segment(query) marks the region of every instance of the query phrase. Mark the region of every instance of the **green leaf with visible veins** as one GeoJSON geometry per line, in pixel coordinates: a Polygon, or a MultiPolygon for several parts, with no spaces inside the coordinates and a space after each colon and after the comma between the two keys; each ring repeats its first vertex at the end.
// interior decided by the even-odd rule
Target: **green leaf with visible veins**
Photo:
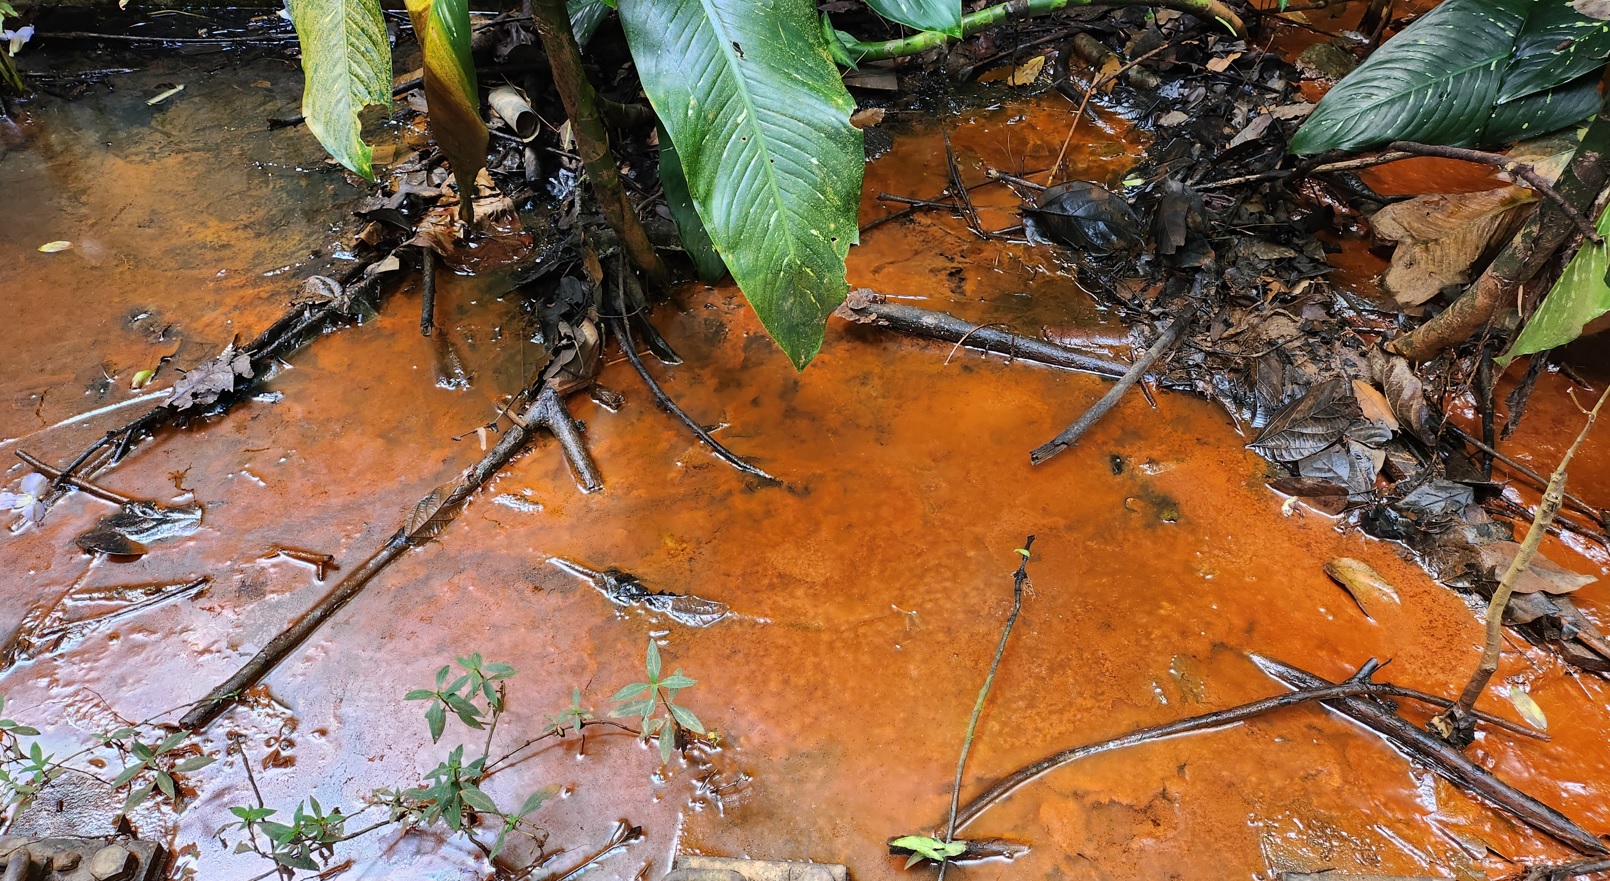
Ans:
{"type": "Polygon", "coordinates": [[[612,10],[610,5],[598,0],[567,0],[567,10],[573,34],[579,47],[585,47],[596,31],[612,10]]]}
{"type": "Polygon", "coordinates": [[[857,212],[865,161],[860,131],[848,124],[853,105],[828,52],[811,0],[620,0],[618,10],[643,86],[678,153],[697,212],[723,260],[764,325],[797,367],[803,369],[820,349],[827,319],[847,293],[844,262],[849,246],[857,241],[857,212]]]}
{"type": "Polygon", "coordinates": [[[359,113],[368,105],[389,105],[391,97],[391,55],[379,0],[290,0],[290,12],[300,41],[305,82],[302,108],[308,127],[333,158],[352,171],[372,181],[371,147],[363,141],[359,113]]]}
{"type": "MultiPolygon", "coordinates": [[[[1506,365],[1515,357],[1539,352],[1574,341],[1588,323],[1610,311],[1610,286],[1605,278],[1610,266],[1610,244],[1585,241],[1499,363],[1506,365]]],[[[1598,231],[1602,237],[1610,235],[1610,207],[1598,221],[1598,231]]]]}
{"type": "Polygon", "coordinates": [[[881,17],[922,31],[936,31],[959,39],[962,35],[962,3],[958,0],[867,0],[868,5],[881,17]]]}
{"type": "Polygon", "coordinates": [[[1512,61],[1508,69],[1498,98],[1499,102],[1509,102],[1528,95],[1554,88],[1591,71],[1598,71],[1610,55],[1610,21],[1591,18],[1577,11],[1568,0],[1535,0],[1528,20],[1515,42],[1512,61]]]}

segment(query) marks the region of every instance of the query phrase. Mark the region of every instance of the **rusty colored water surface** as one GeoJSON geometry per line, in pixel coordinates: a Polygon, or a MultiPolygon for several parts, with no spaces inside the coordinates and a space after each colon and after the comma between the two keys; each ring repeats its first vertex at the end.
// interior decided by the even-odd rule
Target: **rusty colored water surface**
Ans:
{"type": "MultiPolygon", "coordinates": [[[[484,788],[503,805],[550,784],[563,792],[534,816],[562,852],[544,871],[557,877],[594,849],[618,818],[643,826],[647,838],[590,871],[591,878],[659,877],[677,852],[842,862],[862,881],[906,877],[885,839],[939,828],[966,722],[1010,604],[1016,549],[1037,535],[1023,610],[977,732],[963,796],[1029,760],[1074,745],[1279,692],[1246,658],[1260,652],[1338,679],[1369,657],[1391,659],[1390,680],[1452,694],[1475,662],[1480,630],[1466,604],[1388,546],[1284,501],[1264,487],[1265,467],[1217,407],[1185,394],[1131,395],[1075,448],[1039,469],[1026,456],[1102,394],[1105,382],[833,323],[820,359],[796,374],[731,289],[692,286],[654,316],[686,363],[652,368],[684,407],[784,483],[759,487],[716,460],[655,407],[627,365],[612,361],[601,382],[628,397],[618,414],[575,400],[608,488],[582,496],[548,440],[508,467],[437,541],[406,555],[267,680],[267,692],[225,716],[200,741],[215,756],[240,734],[265,800],[285,813],[303,796],[352,809],[375,787],[414,784],[459,742],[478,755],[484,734],[455,727],[436,745],[407,689],[429,685],[437,667],[471,651],[516,667],[493,754],[537,735],[577,688],[594,709],[640,673],[648,639],[698,683],[678,698],[723,735],[721,748],[668,766],[627,735],[595,734],[544,745],[490,778],[484,788]],[[620,607],[546,562],[550,555],[633,571],[651,586],[727,602],[734,614],[703,630],[620,607]],[[1342,555],[1364,559],[1397,586],[1403,602],[1370,619],[1320,569],[1342,555]]],[[[437,309],[475,379],[467,390],[440,387],[410,287],[369,323],[317,340],[235,412],[146,442],[104,482],[129,495],[203,503],[205,528],[131,563],[91,563],[70,540],[109,508],[78,494],[57,505],[43,525],[0,538],[6,620],[70,589],[215,577],[207,592],[82,633],[3,675],[7,714],[39,726],[62,753],[90,743],[92,734],[196,700],[327,589],[306,565],[268,554],[278,544],[331,554],[345,572],[392,533],[415,501],[481,455],[474,433],[521,384],[531,354],[515,304],[495,278],[444,280],[437,309]]],[[[282,304],[309,249],[330,247],[339,204],[356,193],[322,170],[306,133],[256,131],[264,108],[253,71],[221,77],[191,128],[99,134],[78,104],[43,109],[0,167],[10,218],[0,231],[0,296],[6,300],[6,444],[60,461],[108,427],[108,418],[47,429],[68,416],[129,398],[127,374],[179,343],[200,355],[261,327],[282,304]],[[160,344],[124,316],[149,308],[174,327],[160,344]],[[32,249],[55,238],[101,244],[51,256],[32,249]],[[146,143],[145,152],[102,147],[104,137],[146,143]],[[94,391],[104,363],[118,372],[104,396],[94,391]]],[[[1567,853],[1408,763],[1382,741],[1314,706],[1089,760],[1026,786],[966,831],[1030,845],[1020,859],[960,869],[956,877],[1262,879],[1289,869],[1477,877],[1567,853]]],[[[1045,253],[978,241],[954,218],[929,215],[872,230],[851,254],[851,282],[1027,331],[1078,325],[1118,345],[1124,334],[1045,253]]],[[[1548,652],[1510,650],[1485,706],[1513,718],[1498,689],[1523,682],[1551,718],[1551,743],[1485,733],[1472,755],[1599,834],[1609,832],[1606,683],[1567,671],[1548,652]]],[[[250,879],[268,867],[215,836],[254,795],[233,757],[190,776],[186,811],[140,810],[139,829],[182,847],[181,867],[204,879],[250,879]]],[[[1067,104],[1052,96],[949,119],[967,180],[984,165],[1043,173],[1065,134],[1067,104]]],[[[433,831],[377,833],[339,846],[353,879],[483,878],[486,862],[466,840],[433,831]]],[[[931,197],[945,187],[940,133],[912,127],[869,169],[867,191],[931,197]]],[[[1070,149],[1074,174],[1110,182],[1137,151],[1121,120],[1106,116],[1070,149]]],[[[1570,418],[1538,409],[1524,438],[1545,466],[1570,418]]],[[[1582,492],[1610,496],[1610,464],[1599,442],[1584,456],[1582,492]]],[[[1010,226],[1007,196],[981,189],[986,226],[1010,226]]],[[[109,120],[148,112],[124,90],[104,100],[109,120]]],[[[865,221],[889,210],[867,199],[865,221]]]]}

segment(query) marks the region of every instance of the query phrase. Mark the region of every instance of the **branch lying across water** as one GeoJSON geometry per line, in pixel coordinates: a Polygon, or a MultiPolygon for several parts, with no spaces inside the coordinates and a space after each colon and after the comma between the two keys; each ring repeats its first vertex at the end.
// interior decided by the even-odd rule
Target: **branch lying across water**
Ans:
{"type": "Polygon", "coordinates": [[[1369,681],[1378,664],[1371,660],[1346,682],[1332,683],[1288,665],[1254,656],[1254,661],[1268,674],[1298,690],[1247,704],[1142,729],[1118,737],[1064,750],[1013,771],[971,800],[957,814],[957,829],[963,828],[996,803],[1029,782],[1060,767],[1094,755],[1193,732],[1228,726],[1286,707],[1318,701],[1374,729],[1442,775],[1476,793],[1533,826],[1591,854],[1604,852],[1598,840],[1563,815],[1497,779],[1436,738],[1409,724],[1379,702],[1362,699],[1367,696],[1391,696],[1417,700],[1443,707],[1453,702],[1397,686],[1369,681]]]}

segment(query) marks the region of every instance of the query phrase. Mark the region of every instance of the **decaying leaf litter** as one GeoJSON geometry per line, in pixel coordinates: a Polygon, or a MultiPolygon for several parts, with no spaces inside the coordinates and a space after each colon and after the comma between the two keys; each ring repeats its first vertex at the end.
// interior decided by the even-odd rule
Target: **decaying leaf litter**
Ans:
{"type": "MultiPolygon", "coordinates": [[[[1464,515],[1476,498],[1468,482],[1474,470],[1451,474],[1427,464],[1423,443],[1438,430],[1422,389],[1459,388],[1460,367],[1448,366],[1444,374],[1417,375],[1404,360],[1376,357],[1359,337],[1380,330],[1380,314],[1359,308],[1343,294],[1324,297],[1322,250],[1309,239],[1221,239],[1224,209],[1233,208],[1232,221],[1257,222],[1270,214],[1247,208],[1246,202],[1266,198],[1283,224],[1294,208],[1269,193],[1228,200],[1216,189],[1192,193],[1193,184],[1213,183],[1189,175],[1169,186],[1169,159],[1155,155],[1124,179],[1145,178],[1155,192],[1134,199],[1154,221],[1155,249],[1143,239],[1131,247],[1158,253],[1152,259],[1174,271],[1162,280],[1126,278],[1126,264],[1091,261],[1078,268],[1082,282],[1106,297],[1110,309],[1130,320],[1162,326],[1177,315],[1178,298],[1187,291],[1211,292],[1200,310],[1208,326],[1192,330],[1158,372],[1172,385],[1189,384],[1221,402],[1242,421],[1256,449],[1293,470],[1305,497],[1339,500],[1360,513],[1360,522],[1390,538],[1423,540],[1453,515],[1464,515]],[[1378,474],[1390,474],[1398,493],[1375,499],[1378,474]],[[1211,285],[1192,284],[1208,264],[1225,275],[1211,285]],[[1415,382],[1421,383],[1417,408],[1415,382]]],[[[531,370],[546,377],[584,378],[598,356],[584,305],[577,314],[578,301],[560,290],[532,308],[542,313],[544,339],[556,341],[554,355],[545,350],[531,370]],[[560,373],[549,369],[553,363],[568,368],[560,373]]],[[[1212,116],[1199,104],[1186,104],[1186,110],[1157,108],[1161,112],[1187,112],[1207,117],[1200,125],[1214,134],[1197,133],[1179,150],[1191,172],[1235,173],[1228,163],[1201,163],[1200,155],[1216,155],[1226,132],[1213,131],[1212,116]]],[[[1245,61],[1284,74],[1276,59],[1217,44],[1194,61],[1155,55],[1161,71],[1243,53],[1219,66],[1224,75],[1245,61]]],[[[1578,644],[1592,653],[1594,631],[1570,624],[1572,612],[1556,609],[1538,617],[1552,620],[1562,646],[1578,644]]],[[[1440,544],[1434,550],[1458,563],[1496,542],[1440,544]]],[[[587,241],[562,243],[593,285],[609,277],[589,275],[587,241]]],[[[139,431],[121,431],[106,444],[118,458],[132,449],[139,431]]],[[[1266,122],[1258,137],[1241,140],[1238,149],[1279,132],[1279,126],[1266,122]]],[[[759,447],[767,432],[751,426],[746,436],[759,447]]],[[[1010,168],[1007,173],[1032,172],[1033,168],[1010,168]]],[[[983,173],[986,169],[969,167],[964,173],[983,173]]],[[[1248,158],[1246,172],[1259,170],[1248,158]]],[[[1489,580],[1500,564],[1485,570],[1489,580]]],[[[132,473],[125,466],[111,474],[132,473]]],[[[1230,141],[1247,129],[1230,132],[1230,141]]],[[[220,395],[237,390],[219,387],[220,395]]]]}

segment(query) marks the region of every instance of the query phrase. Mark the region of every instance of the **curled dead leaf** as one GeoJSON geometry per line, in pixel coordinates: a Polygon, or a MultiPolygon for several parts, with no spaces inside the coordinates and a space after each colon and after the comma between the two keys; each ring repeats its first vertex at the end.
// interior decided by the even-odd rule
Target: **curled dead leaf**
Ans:
{"type": "Polygon", "coordinates": [[[1328,561],[1323,568],[1325,573],[1345,589],[1352,597],[1363,612],[1373,620],[1388,605],[1401,605],[1396,589],[1369,565],[1356,559],[1343,557],[1328,561]]]}
{"type": "MultiPolygon", "coordinates": [[[[1568,594],[1597,581],[1597,577],[1571,571],[1548,559],[1540,553],[1535,553],[1525,571],[1521,572],[1513,588],[1516,593],[1527,594],[1540,592],[1556,595],[1568,594]]],[[[1477,558],[1485,576],[1495,581],[1501,579],[1513,561],[1521,545],[1513,541],[1498,541],[1482,545],[1476,549],[1477,558]]]]}
{"type": "Polygon", "coordinates": [[[1399,431],[1399,421],[1393,412],[1389,402],[1383,394],[1371,385],[1360,380],[1353,380],[1352,384],[1363,418],[1384,424],[1391,432],[1399,431]]]}

